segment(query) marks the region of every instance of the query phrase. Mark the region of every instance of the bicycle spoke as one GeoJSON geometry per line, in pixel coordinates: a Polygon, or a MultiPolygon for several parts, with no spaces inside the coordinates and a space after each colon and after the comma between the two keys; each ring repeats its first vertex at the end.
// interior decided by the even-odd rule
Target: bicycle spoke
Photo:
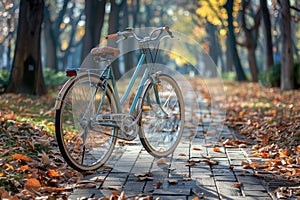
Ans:
{"type": "Polygon", "coordinates": [[[150,107],[150,111],[144,112],[142,115],[141,136],[141,140],[147,151],[151,154],[158,157],[165,156],[172,152],[178,144],[182,134],[183,128],[184,117],[183,108],[183,103],[182,96],[178,87],[174,80],[166,75],[160,77],[161,82],[161,86],[158,91],[157,89],[159,101],[156,100],[156,96],[153,87],[149,87],[143,101],[143,105],[150,107]],[[161,103],[161,105],[157,105],[157,101],[161,103]]]}

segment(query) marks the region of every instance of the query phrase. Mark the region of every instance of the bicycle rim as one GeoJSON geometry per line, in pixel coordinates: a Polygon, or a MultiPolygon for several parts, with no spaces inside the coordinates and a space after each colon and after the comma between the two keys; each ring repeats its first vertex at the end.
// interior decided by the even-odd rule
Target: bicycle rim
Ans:
{"type": "MultiPolygon", "coordinates": [[[[60,150],[67,163],[76,170],[83,171],[95,170],[104,164],[112,153],[116,140],[117,129],[107,126],[102,126],[93,124],[91,119],[95,116],[98,110],[98,106],[103,97],[103,89],[98,86],[100,81],[99,76],[88,74],[87,75],[79,76],[69,87],[63,97],[61,108],[56,111],[56,136],[60,150]]],[[[104,97],[100,113],[109,113],[116,112],[116,105],[111,91],[109,87],[107,87],[107,91],[104,97]]]]}
{"type": "Polygon", "coordinates": [[[142,107],[143,111],[140,123],[140,138],[143,145],[148,152],[152,155],[156,157],[164,157],[172,153],[177,146],[181,139],[183,130],[184,122],[184,107],[183,98],[180,89],[174,79],[167,75],[159,75],[160,84],[158,86],[151,84],[149,85],[143,98],[142,107]],[[154,87],[157,87],[158,94],[160,102],[160,105],[158,104],[155,96],[155,92],[154,87]]]}

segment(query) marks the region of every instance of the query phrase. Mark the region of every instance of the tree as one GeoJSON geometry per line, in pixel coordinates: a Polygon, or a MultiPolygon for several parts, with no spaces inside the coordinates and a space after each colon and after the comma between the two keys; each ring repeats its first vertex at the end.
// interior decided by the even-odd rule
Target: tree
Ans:
{"type": "MultiPolygon", "coordinates": [[[[109,34],[113,34],[117,32],[119,27],[119,7],[115,0],[110,0],[110,10],[108,24],[109,22],[108,33],[109,34]]],[[[121,77],[121,73],[119,67],[119,60],[117,59],[112,63],[113,67],[114,74],[117,79],[121,77]]],[[[115,42],[108,41],[108,45],[112,47],[117,47],[115,42]]]]}
{"type": "Polygon", "coordinates": [[[264,70],[268,69],[272,67],[274,63],[273,52],[272,36],[271,29],[271,23],[269,10],[267,6],[267,0],[260,0],[261,9],[261,13],[263,21],[263,26],[264,44],[264,70]]]}
{"type": "Polygon", "coordinates": [[[11,0],[8,0],[4,1],[0,1],[0,27],[4,27],[0,30],[0,55],[5,55],[6,59],[1,59],[2,56],[0,56],[0,67],[2,67],[10,69],[11,67],[11,52],[15,42],[15,38],[17,26],[18,16],[16,13],[18,13],[19,7],[19,2],[18,2],[11,0]]]}
{"type": "Polygon", "coordinates": [[[66,0],[63,4],[62,8],[57,16],[53,20],[53,13],[49,12],[52,10],[51,5],[50,3],[46,5],[45,9],[44,18],[45,23],[44,28],[45,41],[47,49],[46,51],[45,62],[46,66],[54,70],[57,70],[58,66],[57,50],[58,46],[58,42],[59,36],[61,32],[60,26],[63,20],[63,16],[65,15],[67,8],[67,6],[70,0],[66,0]]]}
{"type": "Polygon", "coordinates": [[[12,68],[6,92],[25,93],[30,93],[40,95],[46,94],[47,92],[43,77],[41,59],[41,49],[40,45],[41,35],[41,25],[43,20],[44,0],[21,0],[20,4],[19,23],[17,33],[16,45],[12,68]]]}
{"type": "Polygon", "coordinates": [[[291,25],[291,21],[290,4],[290,0],[279,0],[279,1],[281,8],[281,14],[280,12],[281,20],[281,48],[281,86],[280,86],[282,90],[287,90],[294,89],[294,84],[293,63],[293,49],[292,44],[291,25]]]}
{"type": "Polygon", "coordinates": [[[227,13],[228,31],[229,47],[232,54],[233,62],[236,70],[237,78],[238,81],[246,81],[247,79],[241,64],[239,56],[236,45],[237,44],[234,32],[233,19],[233,14],[232,16],[233,10],[233,0],[227,0],[226,4],[224,6],[225,8],[227,13]]]}
{"type": "Polygon", "coordinates": [[[78,26],[79,22],[82,21],[83,11],[83,5],[81,1],[75,0],[77,1],[64,0],[66,1],[47,1],[44,15],[45,19],[44,27],[45,45],[46,43],[45,60],[46,66],[57,71],[61,69],[61,63],[64,68],[67,64],[69,55],[73,52],[76,47],[81,43],[84,31],[83,26],[78,26]]]}
{"type": "Polygon", "coordinates": [[[258,73],[259,73],[257,64],[256,59],[255,52],[257,45],[258,33],[260,22],[261,17],[260,16],[260,8],[258,8],[258,10],[255,14],[252,8],[250,2],[251,4],[250,0],[243,0],[242,3],[242,9],[241,13],[242,23],[242,28],[245,34],[245,40],[243,44],[242,45],[247,48],[248,53],[247,57],[248,59],[249,66],[253,82],[258,82],[258,73]],[[250,14],[254,24],[250,27],[249,26],[246,20],[246,11],[247,7],[250,11],[250,14]]]}
{"type": "Polygon", "coordinates": [[[102,27],[103,27],[104,21],[105,8],[106,0],[99,1],[91,0],[86,0],[85,3],[85,13],[86,17],[85,28],[85,34],[83,39],[82,56],[82,60],[86,57],[92,48],[98,45],[100,40],[102,27]]]}

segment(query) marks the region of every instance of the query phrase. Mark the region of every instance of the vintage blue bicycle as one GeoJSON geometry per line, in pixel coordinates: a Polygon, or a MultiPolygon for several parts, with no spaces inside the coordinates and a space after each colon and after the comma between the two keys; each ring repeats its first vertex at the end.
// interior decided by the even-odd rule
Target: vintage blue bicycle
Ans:
{"type": "Polygon", "coordinates": [[[180,89],[174,78],[167,74],[154,70],[156,66],[153,54],[153,48],[149,49],[149,44],[155,41],[159,43],[166,37],[170,38],[174,37],[169,27],[161,27],[153,30],[145,37],[141,37],[136,34],[134,30],[130,29],[106,36],[106,39],[120,38],[125,40],[129,38],[134,38],[140,46],[141,52],[138,63],[126,89],[122,97],[120,99],[112,67],[112,58],[117,56],[121,53],[119,49],[110,47],[98,47],[91,50],[92,57],[99,62],[105,62],[105,66],[101,73],[87,69],[67,70],[66,73],[70,78],[65,84],[59,93],[57,97],[55,106],[56,110],[56,115],[55,124],[57,141],[63,157],[70,166],[79,171],[86,171],[95,170],[102,166],[108,159],[113,151],[117,139],[130,140],[134,139],[139,135],[141,143],[150,154],[156,157],[164,157],[172,153],[177,146],[181,139],[184,127],[184,100],[180,89]],[[144,71],[137,90],[131,103],[129,111],[124,111],[123,106],[131,91],[139,73],[143,67],[144,71]],[[150,56],[151,62],[146,58],[150,56]]]}

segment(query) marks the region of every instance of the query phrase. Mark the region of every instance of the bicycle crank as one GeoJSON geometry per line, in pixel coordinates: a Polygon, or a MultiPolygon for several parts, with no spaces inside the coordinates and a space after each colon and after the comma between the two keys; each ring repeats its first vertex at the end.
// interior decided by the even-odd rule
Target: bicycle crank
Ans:
{"type": "Polygon", "coordinates": [[[96,120],[95,120],[98,125],[107,126],[115,126],[119,128],[118,138],[120,138],[126,140],[133,140],[137,137],[138,131],[138,124],[137,126],[138,117],[136,120],[135,117],[129,114],[100,114],[96,116],[96,120]]]}

